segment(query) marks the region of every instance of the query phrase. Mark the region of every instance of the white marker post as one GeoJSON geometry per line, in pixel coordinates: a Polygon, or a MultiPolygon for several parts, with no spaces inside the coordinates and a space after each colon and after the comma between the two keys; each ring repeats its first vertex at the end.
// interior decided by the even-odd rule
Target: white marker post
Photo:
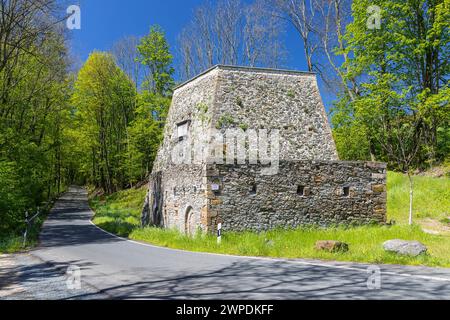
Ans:
{"type": "Polygon", "coordinates": [[[218,226],[218,234],[217,243],[220,244],[221,244],[221,235],[222,223],[219,223],[218,226]]]}

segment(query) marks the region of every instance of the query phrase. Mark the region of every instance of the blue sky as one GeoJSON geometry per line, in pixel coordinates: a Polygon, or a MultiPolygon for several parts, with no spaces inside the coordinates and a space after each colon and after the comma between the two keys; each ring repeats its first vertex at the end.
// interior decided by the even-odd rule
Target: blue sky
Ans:
{"type": "MultiPolygon", "coordinates": [[[[151,25],[159,24],[165,31],[172,50],[175,51],[177,37],[182,28],[190,21],[194,8],[203,2],[202,0],[78,0],[67,1],[79,5],[81,9],[81,30],[70,31],[70,42],[72,53],[76,62],[81,65],[93,50],[108,51],[116,41],[125,36],[130,35],[141,36],[147,34],[151,25]]],[[[293,29],[289,27],[285,36],[289,55],[286,68],[297,70],[307,70],[306,64],[300,39],[293,29]]],[[[329,105],[333,98],[326,93],[321,83],[321,92],[325,103],[329,105]]]]}

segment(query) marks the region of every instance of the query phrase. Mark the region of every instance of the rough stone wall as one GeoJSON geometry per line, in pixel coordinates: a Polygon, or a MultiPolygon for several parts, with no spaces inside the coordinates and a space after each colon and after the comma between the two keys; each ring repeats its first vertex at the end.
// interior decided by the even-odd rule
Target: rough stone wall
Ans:
{"type": "Polygon", "coordinates": [[[208,141],[216,129],[236,128],[251,129],[278,129],[280,133],[280,160],[338,160],[336,148],[319,91],[315,74],[286,71],[236,67],[218,66],[182,85],[175,90],[164,133],[164,141],[158,153],[154,167],[154,171],[162,171],[172,164],[170,158],[174,149],[179,143],[176,138],[177,124],[186,121],[190,121],[189,130],[189,138],[193,141],[208,141]],[[228,123],[224,126],[219,125],[224,122],[228,123]]]}
{"type": "Polygon", "coordinates": [[[171,158],[173,149],[180,143],[177,139],[177,125],[184,121],[190,121],[188,135],[191,141],[206,141],[209,136],[209,129],[211,126],[211,121],[217,83],[217,78],[218,70],[212,70],[175,90],[164,131],[164,140],[159,150],[154,166],[153,171],[162,171],[174,164],[171,158]]]}
{"type": "Polygon", "coordinates": [[[220,119],[232,120],[230,126],[254,129],[278,129],[280,133],[280,160],[338,160],[336,148],[317,84],[316,75],[309,73],[247,68],[237,68],[223,66],[219,68],[214,115],[212,121],[212,127],[218,126],[220,119]]]}
{"type": "Polygon", "coordinates": [[[160,191],[163,197],[164,204],[162,209],[163,219],[163,227],[171,229],[177,229],[183,232],[195,231],[199,228],[206,232],[206,208],[207,204],[205,170],[203,165],[180,165],[178,166],[172,166],[162,172],[162,183],[160,191]],[[190,217],[186,216],[190,213],[190,217]]]}
{"type": "Polygon", "coordinates": [[[288,162],[284,161],[280,165],[279,175],[265,176],[260,174],[261,166],[255,165],[209,165],[207,170],[208,184],[220,183],[220,192],[209,192],[209,200],[210,216],[212,220],[211,230],[215,229],[218,222],[223,222],[223,229],[236,231],[247,230],[261,231],[279,227],[286,228],[292,228],[309,225],[328,226],[339,224],[367,224],[372,222],[381,223],[386,222],[386,165],[381,163],[349,162],[332,162],[314,161],[288,162]],[[345,195],[344,187],[348,187],[349,195],[345,195]],[[256,193],[252,190],[256,185],[256,193]]]}

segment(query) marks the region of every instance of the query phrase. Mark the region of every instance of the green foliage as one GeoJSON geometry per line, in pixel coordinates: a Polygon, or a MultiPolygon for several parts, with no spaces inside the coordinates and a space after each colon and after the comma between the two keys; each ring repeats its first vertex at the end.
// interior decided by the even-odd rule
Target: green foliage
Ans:
{"type": "Polygon", "coordinates": [[[207,113],[209,108],[207,104],[205,103],[198,103],[196,107],[197,111],[199,111],[199,112],[204,114],[207,113]]]}
{"type": "Polygon", "coordinates": [[[449,160],[450,160],[450,125],[446,125],[438,128],[437,131],[437,157],[442,159],[449,160]]]}
{"type": "Polygon", "coordinates": [[[68,141],[77,141],[70,153],[79,155],[77,171],[79,175],[84,175],[86,181],[110,193],[135,184],[145,179],[151,171],[156,154],[162,139],[164,126],[171,100],[171,89],[173,85],[172,57],[164,34],[159,27],[152,27],[149,34],[142,38],[137,48],[139,60],[148,70],[149,75],[139,93],[135,91],[135,83],[118,67],[110,53],[93,52],[78,74],[72,99],[75,109],[75,125],[68,136],[68,141]]]}
{"type": "Polygon", "coordinates": [[[143,65],[148,67],[150,74],[143,87],[154,93],[164,96],[170,95],[171,90],[174,83],[173,78],[174,69],[172,68],[173,57],[170,51],[169,46],[164,33],[159,26],[152,26],[148,35],[142,38],[140,43],[137,48],[140,55],[140,61],[143,65]]]}
{"type": "MultiPolygon", "coordinates": [[[[0,68],[0,238],[7,236],[9,240],[23,231],[25,210],[33,211],[41,204],[57,195],[69,181],[65,174],[68,168],[62,158],[64,133],[64,127],[69,120],[69,110],[68,99],[71,83],[67,76],[66,48],[63,35],[56,30],[49,29],[40,39],[39,43],[31,41],[27,50],[17,50],[15,59],[3,56],[5,65],[0,68]]],[[[1,50],[5,49],[3,37],[0,41],[1,50]]]]}
{"type": "MultiPolygon", "coordinates": [[[[41,207],[40,210],[41,214],[34,220],[30,227],[28,231],[27,240],[24,247],[24,242],[23,233],[26,227],[24,220],[24,216],[19,220],[14,222],[13,227],[6,230],[0,234],[0,254],[5,253],[9,254],[19,252],[34,247],[38,242],[40,232],[43,224],[49,212],[50,207],[41,207]]],[[[36,211],[30,211],[30,214],[34,214],[36,211]]],[[[29,201],[33,199],[26,198],[29,201]]]]}
{"type": "Polygon", "coordinates": [[[220,116],[216,124],[216,128],[219,129],[220,129],[235,125],[236,123],[235,119],[229,114],[225,114],[221,116],[220,116]]]}
{"type": "Polygon", "coordinates": [[[348,161],[353,160],[359,160],[361,161],[370,160],[370,146],[369,141],[365,138],[367,138],[366,128],[363,126],[356,123],[351,123],[353,124],[338,127],[333,130],[333,135],[336,145],[340,159],[348,161]]]}
{"type": "Polygon", "coordinates": [[[0,234],[2,235],[17,231],[13,229],[23,225],[22,220],[23,220],[25,211],[30,201],[23,192],[22,188],[18,184],[20,180],[17,165],[13,162],[0,161],[0,213],[1,211],[0,220],[0,234]],[[22,216],[19,212],[23,212],[22,216]]]}
{"type": "Polygon", "coordinates": [[[239,128],[243,130],[244,132],[248,130],[249,126],[250,125],[245,124],[241,124],[240,123],[239,128]]]}
{"type": "Polygon", "coordinates": [[[208,112],[209,108],[207,104],[205,103],[198,103],[196,107],[198,113],[198,117],[200,120],[202,124],[206,124],[210,122],[210,116],[208,116],[208,112]]]}
{"type": "Polygon", "coordinates": [[[288,97],[292,99],[295,98],[295,92],[292,90],[288,90],[287,95],[288,97]]]}
{"type": "Polygon", "coordinates": [[[12,235],[0,238],[0,254],[9,254],[18,252],[22,250],[23,250],[23,237],[19,236],[15,234],[12,234],[12,235]]]}
{"type": "Polygon", "coordinates": [[[91,156],[82,166],[88,169],[89,175],[89,182],[102,187],[105,191],[110,192],[126,186],[130,180],[130,175],[126,166],[129,141],[128,127],[134,118],[136,94],[134,84],[116,64],[112,56],[106,53],[93,52],[79,72],[75,85],[72,101],[76,109],[76,134],[79,140],[79,145],[84,147],[82,152],[91,156]]]}
{"type": "Polygon", "coordinates": [[[135,118],[129,128],[129,147],[127,155],[128,162],[127,165],[130,171],[132,182],[135,183],[144,180],[146,176],[150,173],[160,144],[163,138],[163,130],[165,121],[170,104],[171,99],[160,95],[143,91],[138,98],[138,106],[135,112],[135,118]]]}
{"type": "Polygon", "coordinates": [[[357,87],[357,93],[352,96],[346,91],[341,92],[333,111],[333,123],[339,151],[344,158],[363,159],[369,154],[379,160],[387,160],[393,168],[408,171],[410,167],[426,167],[448,156],[448,151],[442,139],[442,128],[448,128],[450,109],[450,92],[448,80],[450,76],[449,60],[450,46],[450,2],[446,0],[431,1],[427,0],[412,1],[390,0],[354,0],[352,6],[353,22],[348,25],[343,40],[346,45],[343,50],[336,50],[336,54],[350,57],[342,66],[341,70],[345,81],[357,87]],[[367,23],[368,17],[367,8],[372,5],[380,6],[382,15],[381,29],[368,30],[367,23]]]}
{"type": "Polygon", "coordinates": [[[130,182],[133,184],[146,178],[151,171],[159,146],[162,141],[164,127],[171,101],[172,88],[174,84],[173,75],[174,71],[171,65],[173,58],[170,52],[169,46],[162,30],[157,26],[152,26],[148,35],[142,38],[137,48],[140,55],[139,61],[148,68],[149,75],[143,85],[143,89],[139,94],[137,98],[137,104],[134,114],[134,119],[130,124],[128,129],[129,135],[129,144],[127,152],[127,166],[130,176],[130,182]]]}

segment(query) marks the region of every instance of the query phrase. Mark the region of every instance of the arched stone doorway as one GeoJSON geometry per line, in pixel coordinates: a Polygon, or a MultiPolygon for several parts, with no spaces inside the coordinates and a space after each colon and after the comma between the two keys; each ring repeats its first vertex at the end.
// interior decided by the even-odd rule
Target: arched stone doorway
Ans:
{"type": "Polygon", "coordinates": [[[193,209],[190,205],[186,210],[185,219],[185,233],[190,236],[194,236],[197,230],[196,229],[195,218],[193,209]]]}

